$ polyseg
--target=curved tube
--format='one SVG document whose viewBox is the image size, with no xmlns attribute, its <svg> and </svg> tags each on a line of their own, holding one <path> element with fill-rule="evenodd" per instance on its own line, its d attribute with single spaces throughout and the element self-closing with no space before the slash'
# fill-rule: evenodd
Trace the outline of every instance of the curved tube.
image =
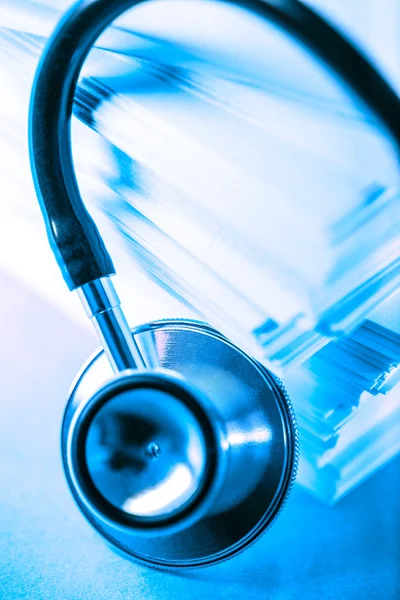
<svg viewBox="0 0 400 600">
<path fill-rule="evenodd" d="M 32 92 L 29 120 L 29 139 L 31 166 L 36 190 L 44 218 L 50 243 L 69 289 L 78 288 L 90 282 L 114 273 L 113 264 L 96 226 L 84 206 L 76 180 L 72 157 L 70 124 L 75 90 L 82 64 L 95 41 L 105 28 L 124 11 L 146 0 L 81 0 L 66 13 L 48 43 L 39 65 Z M 275 23 L 306 45 L 332 69 L 380 119 L 400 147 L 400 100 L 383 78 L 356 49 L 319 16 L 297 0 L 226 0 Z"/>
</svg>

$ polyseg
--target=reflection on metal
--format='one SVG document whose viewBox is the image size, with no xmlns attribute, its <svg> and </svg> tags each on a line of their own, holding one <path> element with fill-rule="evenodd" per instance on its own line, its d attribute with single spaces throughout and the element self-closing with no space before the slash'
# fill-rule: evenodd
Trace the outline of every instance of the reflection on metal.
<svg viewBox="0 0 400 600">
<path fill-rule="evenodd" d="M 169 393 L 160 390 L 137 388 L 115 393 L 96 413 L 89 426 L 85 447 L 86 461 L 91 479 L 100 492 L 113 506 L 138 517 L 157 516 L 161 518 L 184 507 L 199 491 L 205 474 L 207 453 L 212 449 L 206 447 L 206 438 L 191 409 Z M 135 384 L 138 377 L 133 377 Z"/>
<path fill-rule="evenodd" d="M 144 367 L 142 358 L 131 335 L 130 329 L 120 304 L 119 298 L 109 276 L 89 282 L 76 290 L 87 314 L 92 321 L 97 332 L 101 343 L 115 372 L 123 371 L 124 369 Z"/>
<path fill-rule="evenodd" d="M 123 509 L 129 512 L 144 516 L 149 515 L 157 515 L 168 507 L 175 508 L 175 501 L 176 497 L 185 498 L 192 494 L 193 490 L 193 475 L 189 468 L 183 464 L 177 464 L 163 481 L 157 487 L 153 487 L 135 496 L 129 498 L 124 502 Z"/>
</svg>

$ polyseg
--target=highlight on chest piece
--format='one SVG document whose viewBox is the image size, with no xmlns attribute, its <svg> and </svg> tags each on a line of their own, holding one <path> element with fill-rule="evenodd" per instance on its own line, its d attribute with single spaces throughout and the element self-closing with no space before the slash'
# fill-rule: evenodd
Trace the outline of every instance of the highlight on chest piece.
<svg viewBox="0 0 400 600">
<path fill-rule="evenodd" d="M 207 565 L 223 560 L 239 552 L 256 539 L 274 520 L 285 500 L 294 478 L 297 464 L 297 433 L 290 404 L 280 383 L 262 366 L 213 329 L 202 323 L 186 321 L 161 321 L 134 329 L 133 335 L 148 370 L 128 371 L 114 376 L 104 351 L 100 351 L 84 368 L 73 387 L 65 412 L 62 430 L 62 449 L 64 466 L 70 488 L 83 514 L 105 538 L 123 552 L 149 564 L 173 568 Z"/>
</svg>

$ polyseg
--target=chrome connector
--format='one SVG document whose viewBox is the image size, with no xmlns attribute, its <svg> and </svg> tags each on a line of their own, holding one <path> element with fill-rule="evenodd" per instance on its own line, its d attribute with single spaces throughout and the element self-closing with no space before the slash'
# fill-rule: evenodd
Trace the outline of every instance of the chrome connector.
<svg viewBox="0 0 400 600">
<path fill-rule="evenodd" d="M 117 293 L 109 277 L 105 277 L 88 283 L 77 289 L 78 295 L 88 316 L 92 321 L 114 372 L 118 372 L 128 369 L 144 369 L 145 365 L 142 356 L 134 339 L 127 321 L 121 307 Z"/>
</svg>

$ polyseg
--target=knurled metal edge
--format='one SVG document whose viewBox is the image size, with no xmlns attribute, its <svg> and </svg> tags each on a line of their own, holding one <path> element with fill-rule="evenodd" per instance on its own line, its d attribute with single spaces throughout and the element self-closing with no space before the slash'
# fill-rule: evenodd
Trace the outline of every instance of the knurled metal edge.
<svg viewBox="0 0 400 600">
<path fill-rule="evenodd" d="M 294 484 L 296 480 L 298 469 L 300 454 L 300 445 L 297 421 L 292 402 L 287 391 L 280 378 L 270 372 L 277 386 L 288 411 L 293 441 L 293 460 L 291 478 L 286 491 L 285 496 L 277 513 L 274 520 L 278 517 L 285 506 L 289 498 Z"/>
</svg>

